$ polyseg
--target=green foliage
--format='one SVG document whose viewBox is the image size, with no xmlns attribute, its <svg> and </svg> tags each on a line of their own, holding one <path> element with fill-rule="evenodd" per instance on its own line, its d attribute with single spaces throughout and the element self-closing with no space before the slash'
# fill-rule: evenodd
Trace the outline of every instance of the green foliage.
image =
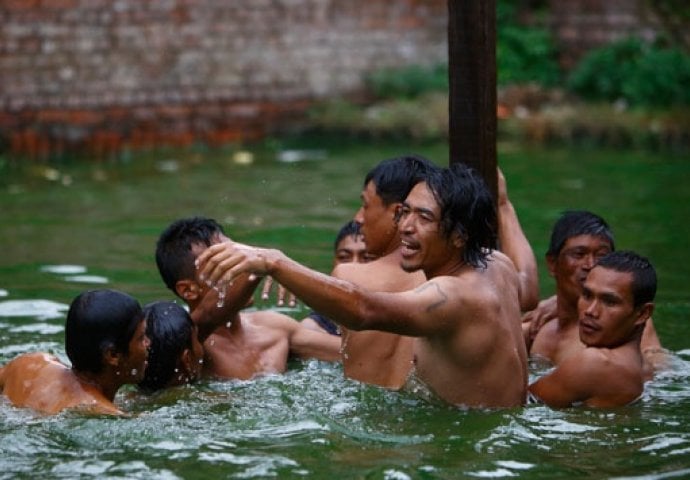
<svg viewBox="0 0 690 480">
<path fill-rule="evenodd" d="M 448 66 L 442 64 L 432 67 L 414 66 L 392 69 L 384 69 L 373 73 L 365 79 L 366 87 L 378 98 L 388 98 L 407 99 L 416 98 L 426 93 L 448 90 Z"/>
<path fill-rule="evenodd" d="M 568 78 L 568 86 L 572 91 L 589 100 L 607 101 L 625 100 L 630 106 L 651 107 L 666 107 L 684 105 L 690 105 L 690 56 L 675 48 L 664 48 L 648 44 L 637 38 L 628 38 L 593 50 L 586 55 Z"/>
<path fill-rule="evenodd" d="M 553 45 L 550 34 L 545 29 L 531 28 L 515 25 L 509 25 L 499 29 L 496 53 L 497 57 L 498 85 L 530 83 L 537 83 L 543 86 L 552 86 L 557 84 L 561 77 L 556 58 L 556 51 Z"/>
<path fill-rule="evenodd" d="M 401 138 L 419 140 L 435 139 L 447 136 L 448 126 L 448 100 L 447 93 L 428 93 L 413 99 L 395 99 L 382 101 L 364 108 L 355 106 L 345 101 L 337 100 L 321 104 L 310 111 L 311 128 L 322 133 L 332 132 L 359 137 L 382 138 Z"/>
<path fill-rule="evenodd" d="M 502 1 L 497 3 L 497 44 L 496 48 L 497 64 L 497 81 L 499 85 L 534 83 L 547 87 L 556 85 L 561 80 L 561 75 L 557 60 L 557 52 L 548 29 L 535 26 L 527 26 L 515 21 L 517 14 L 517 1 Z"/>
<path fill-rule="evenodd" d="M 560 81 L 561 76 L 556 57 L 556 50 L 547 29 L 538 27 L 521 25 L 516 20 L 516 1 L 502 1 L 497 4 L 497 81 L 499 85 L 522 83 L 537 83 L 546 87 L 555 85 Z M 403 68 L 394 68 L 381 70 L 370 75 L 365 80 L 368 89 L 377 99 L 413 99 L 432 92 L 448 92 L 448 67 L 446 63 L 434 66 L 411 66 Z"/>
</svg>

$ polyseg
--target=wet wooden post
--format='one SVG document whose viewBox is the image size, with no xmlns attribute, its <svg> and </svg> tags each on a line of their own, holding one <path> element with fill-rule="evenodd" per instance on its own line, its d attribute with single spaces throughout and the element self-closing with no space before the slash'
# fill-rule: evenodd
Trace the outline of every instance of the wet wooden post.
<svg viewBox="0 0 690 480">
<path fill-rule="evenodd" d="M 474 168 L 481 173 L 496 198 L 496 6 L 495 0 L 448 0 L 449 25 L 448 31 L 449 71 L 449 128 L 450 150 L 449 163 L 462 162 Z"/>
</svg>

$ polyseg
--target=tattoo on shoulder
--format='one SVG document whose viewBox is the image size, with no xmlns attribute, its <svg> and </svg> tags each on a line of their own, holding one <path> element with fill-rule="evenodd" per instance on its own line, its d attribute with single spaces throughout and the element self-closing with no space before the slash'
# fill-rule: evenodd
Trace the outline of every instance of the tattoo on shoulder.
<svg viewBox="0 0 690 480">
<path fill-rule="evenodd" d="M 436 282 L 431 281 L 424 284 L 419 287 L 414 291 L 417 293 L 421 293 L 431 288 L 437 293 L 440 298 L 436 301 L 427 306 L 426 311 L 429 312 L 442 305 L 447 302 L 448 298 L 446 294 L 442 290 L 440 286 Z"/>
</svg>

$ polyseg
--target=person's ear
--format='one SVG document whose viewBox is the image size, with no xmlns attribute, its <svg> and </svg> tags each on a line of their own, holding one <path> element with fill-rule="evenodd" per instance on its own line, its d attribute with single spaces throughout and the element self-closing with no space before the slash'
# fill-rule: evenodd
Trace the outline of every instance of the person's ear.
<svg viewBox="0 0 690 480">
<path fill-rule="evenodd" d="M 180 356 L 180 363 L 183 368 L 184 375 L 190 375 L 192 371 L 192 353 L 189 348 L 185 348 Z"/>
<path fill-rule="evenodd" d="M 201 294 L 201 289 L 196 281 L 187 279 L 185 280 L 180 280 L 176 282 L 175 289 L 177 294 L 181 298 L 186 302 L 194 301 L 198 300 Z"/>
<path fill-rule="evenodd" d="M 557 255 L 546 254 L 545 258 L 548 272 L 551 277 L 555 277 L 556 266 L 557 262 Z"/>
<path fill-rule="evenodd" d="M 102 355 L 103 361 L 106 365 L 110 366 L 116 369 L 119 367 L 122 355 L 120 352 L 118 352 L 112 345 L 105 348 Z"/>
<path fill-rule="evenodd" d="M 195 364 L 193 352 L 190 348 L 186 348 L 180 356 L 179 361 L 179 369 L 182 374 L 180 378 L 186 382 L 192 382 L 198 379 L 200 374 L 200 370 Z"/>
<path fill-rule="evenodd" d="M 635 321 L 635 325 L 642 325 L 651 318 L 654 310 L 654 302 L 648 302 L 638 307 L 637 317 Z"/>
<path fill-rule="evenodd" d="M 451 240 L 452 244 L 454 247 L 459 249 L 465 246 L 466 242 L 466 240 L 464 236 L 459 232 L 458 231 L 454 231 L 451 236 Z"/>
<path fill-rule="evenodd" d="M 386 208 L 391 215 L 392 215 L 395 222 L 397 223 L 400 210 L 402 209 L 402 202 L 391 202 Z"/>
</svg>

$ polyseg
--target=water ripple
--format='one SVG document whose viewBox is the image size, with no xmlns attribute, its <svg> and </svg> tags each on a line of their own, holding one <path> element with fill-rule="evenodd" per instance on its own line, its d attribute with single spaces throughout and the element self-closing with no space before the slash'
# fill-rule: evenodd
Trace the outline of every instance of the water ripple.
<svg viewBox="0 0 690 480">
<path fill-rule="evenodd" d="M 0 302 L 0 317 L 32 317 L 41 320 L 60 318 L 64 318 L 65 314 L 69 309 L 68 305 L 48 300 L 37 299 L 39 300 L 9 300 Z"/>
</svg>

